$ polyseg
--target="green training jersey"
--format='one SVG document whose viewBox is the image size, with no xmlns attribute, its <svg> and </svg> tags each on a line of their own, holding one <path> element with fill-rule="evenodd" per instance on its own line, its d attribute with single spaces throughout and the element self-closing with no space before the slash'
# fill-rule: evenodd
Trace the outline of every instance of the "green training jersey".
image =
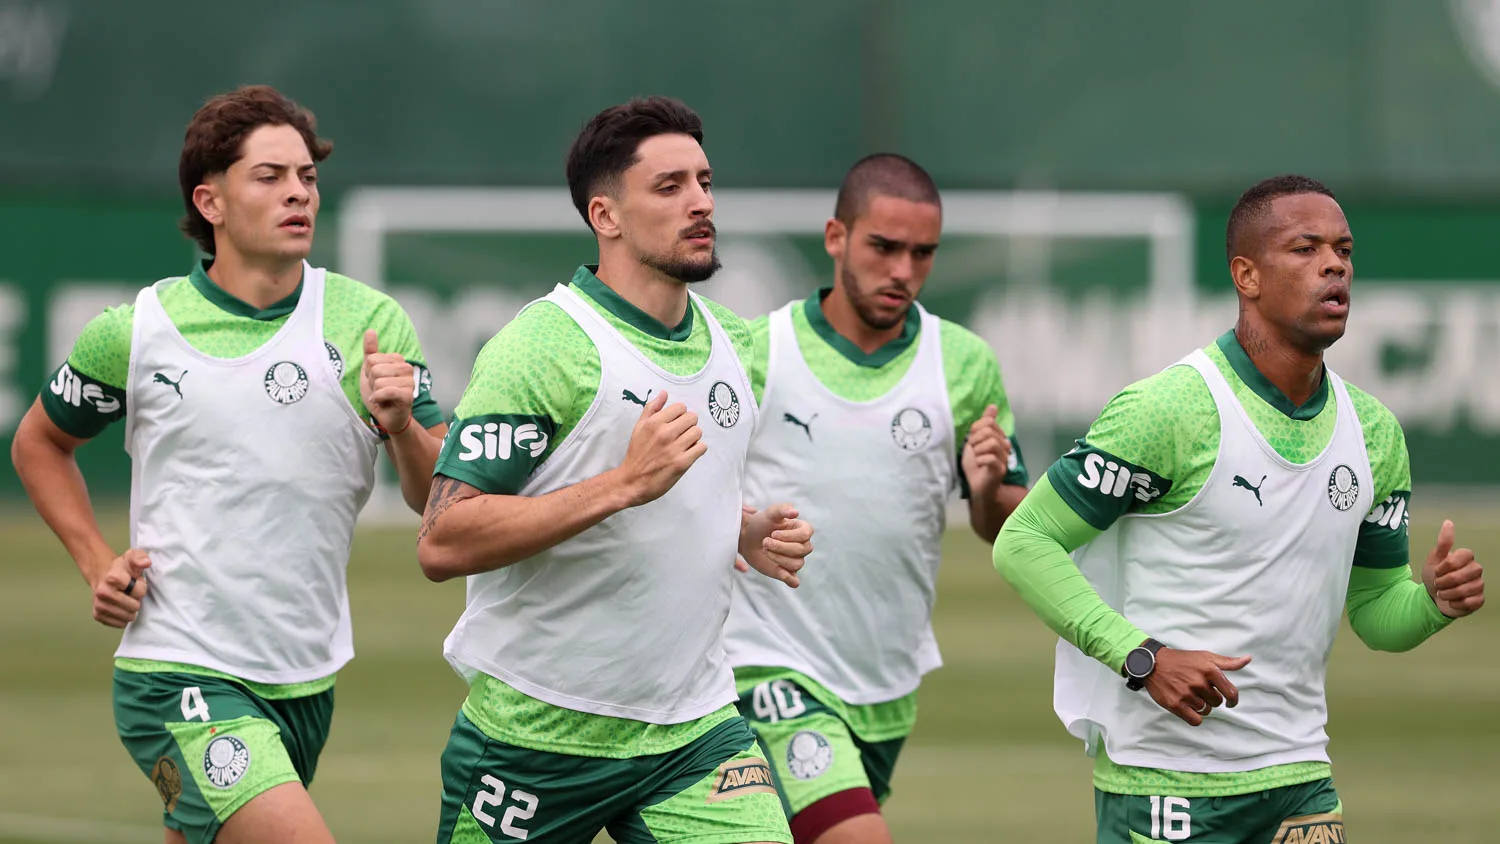
<svg viewBox="0 0 1500 844">
<path fill-rule="evenodd" d="M 529 439 L 478 460 L 457 435 L 448 437 L 434 472 L 467 483 L 487 494 L 515 495 L 577 427 L 597 396 L 601 381 L 600 353 L 583 328 L 562 308 L 546 300 L 529 305 L 482 348 L 450 429 L 457 432 L 494 423 Z M 625 758 L 663 753 L 687 745 L 717 724 L 737 716 L 731 703 L 709 716 L 678 724 L 663 725 L 567 709 L 531 697 L 493 677 L 481 673 L 464 705 L 464 714 L 492 738 L 522 747 L 574 755 Z M 677 326 L 667 327 L 626 301 L 595 276 L 593 267 L 579 267 L 569 287 L 629 343 L 655 365 L 675 375 L 689 376 L 707 365 L 712 346 L 708 322 L 692 303 Z M 728 335 L 742 366 L 749 370 L 751 339 L 744 321 L 716 303 L 700 300 Z M 648 396 L 627 396 L 623 399 L 643 404 Z M 543 443 L 538 449 L 520 446 Z"/>
<path fill-rule="evenodd" d="M 94 438 L 112 423 L 125 417 L 135 306 L 126 304 L 105 311 L 85 325 L 66 361 L 59 365 L 40 394 L 42 406 L 51 421 L 67 434 L 82 439 Z M 431 395 L 431 379 L 414 329 L 407 315 L 391 297 L 352 279 L 329 273 L 325 274 L 323 338 L 329 354 L 342 368 L 341 387 L 359 417 L 370 420 L 360 396 L 358 379 L 363 360 L 363 334 L 368 328 L 377 330 L 381 351 L 399 353 L 414 366 L 418 393 L 412 406 L 415 422 L 429 428 L 442 422 L 442 412 Z M 169 319 L 188 344 L 201 353 L 222 358 L 237 358 L 251 353 L 278 333 L 300 301 L 301 285 L 284 299 L 262 310 L 235 298 L 214 283 L 206 272 L 212 261 L 204 260 L 188 275 L 158 287 L 158 297 Z M 334 676 L 308 682 L 276 685 L 237 680 L 269 700 L 317 694 L 334 685 Z M 122 657 L 115 662 L 120 669 L 133 672 L 179 672 L 221 677 L 229 676 L 205 667 Z"/>
<path fill-rule="evenodd" d="M 1220 424 L 1216 405 L 1202 377 L 1189 366 L 1171 367 L 1126 388 L 1108 403 L 1083 439 L 1047 470 L 1048 483 L 1089 526 L 1104 531 L 1126 513 L 1156 514 L 1174 511 L 1193 500 L 1212 472 L 1219 452 Z M 1374 506 L 1361 526 L 1352 565 L 1378 569 L 1406 566 L 1408 559 L 1407 510 L 1412 485 L 1403 431 L 1391 412 L 1367 393 L 1346 384 L 1361 427 L 1375 485 Z M 1337 414 L 1326 377 L 1309 401 L 1296 407 L 1255 368 L 1231 330 L 1204 350 L 1224 377 L 1254 426 L 1282 458 L 1294 464 L 1310 462 L 1326 448 L 1334 435 Z M 1105 792 L 1122 793 L 1234 794 L 1313 781 L 1330 775 L 1327 763 L 1297 763 L 1232 774 L 1201 774 L 1127 767 L 1114 764 L 1101 750 L 1096 760 L 1095 785 Z M 1104 496 L 1089 488 L 1086 480 L 1098 474 L 1100 460 L 1133 478 L 1126 495 Z M 1245 479 L 1249 490 L 1258 479 Z"/>
</svg>

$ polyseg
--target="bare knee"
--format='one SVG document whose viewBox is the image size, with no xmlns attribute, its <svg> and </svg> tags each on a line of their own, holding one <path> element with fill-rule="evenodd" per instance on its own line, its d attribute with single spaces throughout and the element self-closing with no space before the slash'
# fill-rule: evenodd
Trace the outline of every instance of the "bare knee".
<svg viewBox="0 0 1500 844">
<path fill-rule="evenodd" d="M 334 844 L 334 838 L 307 792 L 300 783 L 292 782 L 275 786 L 255 796 L 226 820 L 215 839 L 215 844 Z"/>
</svg>

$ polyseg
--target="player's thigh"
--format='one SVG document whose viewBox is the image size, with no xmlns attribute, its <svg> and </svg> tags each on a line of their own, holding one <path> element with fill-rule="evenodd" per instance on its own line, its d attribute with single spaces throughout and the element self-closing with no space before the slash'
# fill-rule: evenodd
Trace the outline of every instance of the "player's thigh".
<svg viewBox="0 0 1500 844">
<path fill-rule="evenodd" d="M 772 773 L 746 724 L 738 718 L 720 725 L 686 747 L 670 753 L 648 758 L 654 769 L 645 774 L 651 786 L 640 805 L 608 824 L 609 834 L 621 844 L 791 844 L 792 839 L 783 805 L 777 793 Z"/>
<path fill-rule="evenodd" d="M 616 760 L 557 754 L 516 747 L 490 738 L 459 711 L 441 760 L 443 790 L 436 842 L 440 844 L 510 844 L 514 842 L 587 842 L 613 817 L 629 810 L 641 776 L 631 760 Z"/>
<path fill-rule="evenodd" d="M 799 834 L 796 844 L 891 844 L 892 837 L 883 815 L 866 813 L 848 817 L 830 827 L 825 831 L 804 843 Z"/>
<path fill-rule="evenodd" d="M 279 785 L 302 782 L 283 742 L 280 727 L 267 713 L 265 703 L 235 683 L 212 678 L 170 673 L 140 674 L 116 670 L 114 688 L 115 721 L 122 743 L 155 787 L 164 807 L 163 826 L 181 832 L 189 844 L 211 842 L 225 821 L 256 796 Z"/>
<path fill-rule="evenodd" d="M 298 782 L 288 782 L 271 788 L 256 795 L 224 822 L 215 839 L 215 844 L 333 844 L 334 838 L 305 788 Z"/>
<path fill-rule="evenodd" d="M 1121 795 L 1095 791 L 1098 844 L 1135 844 L 1152 841 L 1188 841 L 1198 844 L 1278 844 L 1288 841 L 1344 841 L 1341 810 L 1329 780 L 1232 796 L 1210 797 L 1170 795 Z"/>
<path fill-rule="evenodd" d="M 825 710 L 771 723 L 763 721 L 751 722 L 760 744 L 770 762 L 789 816 L 794 816 L 816 803 L 832 795 L 853 789 L 870 789 L 871 783 L 855 739 L 844 722 Z"/>
</svg>

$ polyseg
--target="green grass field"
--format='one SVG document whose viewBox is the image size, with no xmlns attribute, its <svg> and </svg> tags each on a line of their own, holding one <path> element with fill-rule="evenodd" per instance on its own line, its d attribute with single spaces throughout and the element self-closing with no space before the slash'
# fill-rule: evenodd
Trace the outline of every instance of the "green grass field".
<svg viewBox="0 0 1500 844">
<path fill-rule="evenodd" d="M 948 542 L 935 621 L 947 665 L 929 678 L 922 691 L 920 723 L 898 766 L 888 815 L 898 841 L 907 842 L 1092 842 L 1090 763 L 1051 715 L 1050 689 L 1053 637 L 1017 600 L 989 564 L 988 550 L 970 535 L 954 532 Z M 0 842 L 160 842 L 160 801 L 116 739 L 110 710 L 110 662 L 118 634 L 90 620 L 88 591 L 59 545 L 37 520 L 16 511 L 0 520 L 7 561 L 0 639 L 5 644 L 0 707 Z M 1335 652 L 1330 679 L 1334 768 L 1352 840 L 1361 844 L 1500 841 L 1500 678 L 1493 655 L 1500 650 L 1500 603 L 1448 630 L 1410 655 L 1371 654 L 1345 629 Z M 370 531 L 359 535 L 350 574 L 358 656 L 340 678 L 333 732 L 311 791 L 341 842 L 431 842 L 438 806 L 438 758 L 464 689 L 441 658 L 441 643 L 462 605 L 461 584 L 430 585 L 417 570 L 410 531 Z M 1500 560 L 1500 529 L 1478 508 L 1450 515 L 1459 523 L 1459 539 L 1486 560 Z M 1423 554 L 1435 536 L 1437 512 L 1412 523 L 1416 548 Z M 111 539 L 124 540 L 123 521 L 109 521 Z"/>
</svg>

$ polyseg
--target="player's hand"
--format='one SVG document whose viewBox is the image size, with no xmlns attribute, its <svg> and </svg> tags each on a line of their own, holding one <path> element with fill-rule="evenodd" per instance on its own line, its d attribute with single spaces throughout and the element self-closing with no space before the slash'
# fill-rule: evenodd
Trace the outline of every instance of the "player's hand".
<svg viewBox="0 0 1500 844">
<path fill-rule="evenodd" d="M 796 573 L 803 567 L 806 557 L 812 550 L 813 526 L 799 518 L 796 509 L 791 504 L 777 504 L 760 511 L 745 507 L 739 545 L 740 555 L 747 564 L 763 574 L 781 581 L 790 587 L 795 588 L 801 583 Z"/>
<path fill-rule="evenodd" d="M 669 490 L 707 449 L 696 414 L 689 411 L 681 402 L 666 406 L 667 394 L 664 390 L 656 393 L 646 402 L 632 432 L 625 457 L 617 470 L 625 486 L 629 506 L 637 506 L 653 501 Z"/>
<path fill-rule="evenodd" d="M 138 549 L 129 549 L 111 562 L 102 576 L 93 583 L 93 617 L 98 623 L 117 628 L 124 628 L 137 617 L 141 607 L 141 601 L 148 592 L 148 585 L 143 573 L 151 566 L 151 561 L 145 551 Z"/>
<path fill-rule="evenodd" d="M 1481 564 L 1476 561 L 1473 551 L 1467 548 L 1454 549 L 1455 531 L 1452 520 L 1445 520 L 1440 529 L 1437 544 L 1427 557 L 1422 574 L 1424 585 L 1440 611 L 1449 618 L 1458 618 L 1472 614 L 1483 606 L 1485 598 Z"/>
<path fill-rule="evenodd" d="M 1000 485 L 1008 470 L 1011 453 L 1010 439 L 997 423 L 998 407 L 992 404 L 986 408 L 980 418 L 972 424 L 961 454 L 961 464 L 969 484 L 971 496 L 990 495 Z"/>
<path fill-rule="evenodd" d="M 1156 668 L 1145 682 L 1145 688 L 1156 703 L 1191 726 L 1199 726 L 1212 709 L 1222 705 L 1237 706 L 1239 692 L 1224 672 L 1239 670 L 1251 662 L 1251 657 L 1226 657 L 1206 651 L 1186 651 L 1163 647 L 1156 653 Z"/>
<path fill-rule="evenodd" d="M 377 332 L 372 329 L 365 332 L 363 340 L 364 357 L 360 379 L 360 393 L 364 404 L 376 421 L 388 432 L 402 432 L 409 423 L 416 390 L 414 368 L 401 354 L 379 352 Z"/>
</svg>

